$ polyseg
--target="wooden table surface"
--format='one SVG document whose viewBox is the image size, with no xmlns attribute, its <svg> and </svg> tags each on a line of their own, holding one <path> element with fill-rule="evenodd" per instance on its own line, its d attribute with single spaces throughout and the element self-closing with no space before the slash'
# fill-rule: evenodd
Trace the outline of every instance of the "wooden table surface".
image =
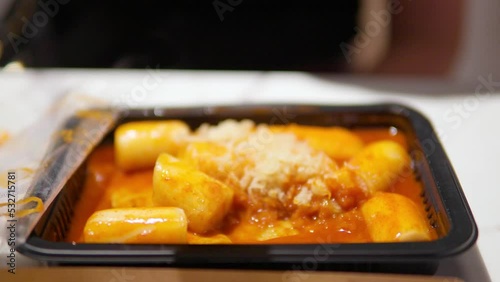
<svg viewBox="0 0 500 282">
<path fill-rule="evenodd" d="M 258 282 L 270 281 L 283 282 L 383 282 L 457 282 L 464 281 L 457 278 L 447 277 L 436 277 L 405 275 L 370 274 L 348 273 L 312 272 L 282 271 L 245 271 L 211 270 L 146 268 L 104 267 L 47 267 L 43 268 L 21 268 L 16 270 L 16 274 L 12 274 L 5 271 L 0 272 L 0 281 L 17 281 L 28 282 L 32 281 L 43 282 L 64 282 L 68 281 L 79 282 L 89 281 L 94 282 L 141 282 L 158 281 L 181 282 Z"/>
</svg>

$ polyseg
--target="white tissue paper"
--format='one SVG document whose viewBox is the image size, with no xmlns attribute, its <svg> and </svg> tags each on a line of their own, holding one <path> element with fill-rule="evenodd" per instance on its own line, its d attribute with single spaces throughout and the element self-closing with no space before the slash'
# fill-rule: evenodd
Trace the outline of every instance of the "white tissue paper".
<svg viewBox="0 0 500 282">
<path fill-rule="evenodd" d="M 55 198 L 67 179 L 85 159 L 93 147 L 97 145 L 114 124 L 118 115 L 117 111 L 106 109 L 107 105 L 104 101 L 82 95 L 70 94 L 53 104 L 47 113 L 32 125 L 0 146 L 0 231 L 0 268 L 7 266 L 7 256 L 11 250 L 24 242 L 28 234 L 50 202 Z M 43 209 L 25 216 L 26 211 L 37 207 L 36 200 L 23 204 L 22 200 L 28 197 L 35 197 L 43 202 Z M 11 224 L 15 222 L 15 246 L 8 240 L 12 235 L 8 228 Z M 15 172 L 15 181 L 9 183 L 9 172 Z M 13 206 L 13 199 L 15 199 L 16 214 L 11 213 Z"/>
</svg>

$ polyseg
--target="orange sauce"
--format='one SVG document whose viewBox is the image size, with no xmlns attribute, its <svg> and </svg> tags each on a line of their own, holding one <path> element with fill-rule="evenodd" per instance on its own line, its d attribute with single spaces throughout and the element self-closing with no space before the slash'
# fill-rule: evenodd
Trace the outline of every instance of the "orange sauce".
<svg viewBox="0 0 500 282">
<path fill-rule="evenodd" d="M 352 210 L 339 214 L 317 214 L 295 213 L 292 218 L 286 218 L 298 233 L 263 241 L 256 240 L 257 234 L 261 234 L 266 228 L 279 224 L 281 214 L 273 209 L 267 209 L 265 205 L 255 206 L 255 204 L 249 204 L 245 195 L 237 195 L 233 209 L 217 232 L 204 235 L 211 236 L 221 233 L 230 238 L 233 243 L 240 244 L 291 244 L 346 243 L 372 242 L 362 215 L 359 209 L 361 202 Z M 114 163 L 113 147 L 109 145 L 104 145 L 95 150 L 89 158 L 87 179 L 80 199 L 76 206 L 73 221 L 66 240 L 70 242 L 82 243 L 82 233 L 86 222 L 93 212 L 100 210 L 111 208 L 112 193 L 120 190 L 139 195 L 152 192 L 152 169 L 126 173 L 118 169 Z M 407 136 L 393 128 L 378 128 L 376 129 L 356 129 L 352 131 L 367 144 L 382 140 L 391 140 L 401 144 L 404 148 L 408 148 Z M 415 179 L 414 175 L 410 173 L 401 177 L 390 187 L 389 191 L 407 196 L 419 206 L 424 214 L 424 207 L 420 195 L 423 189 L 422 184 Z M 432 237 L 437 238 L 433 230 Z"/>
</svg>

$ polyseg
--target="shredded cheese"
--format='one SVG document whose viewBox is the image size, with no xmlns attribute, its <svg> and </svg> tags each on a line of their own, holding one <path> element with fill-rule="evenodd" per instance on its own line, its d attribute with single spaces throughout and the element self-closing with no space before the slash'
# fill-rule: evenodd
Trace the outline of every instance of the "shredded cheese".
<svg viewBox="0 0 500 282">
<path fill-rule="evenodd" d="M 252 121 L 246 120 L 239 122 L 232 120 L 227 120 L 215 126 L 206 124 L 201 126 L 192 137 L 192 141 L 210 142 L 225 148 L 225 154 L 215 156 L 210 160 L 215 163 L 218 170 L 217 175 L 224 173 L 229 181 L 235 184 L 252 198 L 257 195 L 262 195 L 285 202 L 290 184 L 301 185 L 293 197 L 293 203 L 297 205 L 309 205 L 313 196 L 331 197 L 325 181 L 333 177 L 338 168 L 335 162 L 328 157 L 325 153 L 314 149 L 304 141 L 299 140 L 296 136 L 290 133 L 273 133 L 267 125 L 255 125 Z M 190 157 L 196 159 L 196 150 Z M 215 173 L 210 171 L 204 171 L 208 174 Z"/>
</svg>

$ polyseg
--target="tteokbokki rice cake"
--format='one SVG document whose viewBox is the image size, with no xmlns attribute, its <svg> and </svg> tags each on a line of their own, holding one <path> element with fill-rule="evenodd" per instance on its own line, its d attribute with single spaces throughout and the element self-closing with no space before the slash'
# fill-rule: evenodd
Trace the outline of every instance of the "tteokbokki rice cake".
<svg viewBox="0 0 500 282">
<path fill-rule="evenodd" d="M 294 124 L 282 125 L 257 124 L 249 120 L 236 121 L 228 119 L 214 125 L 204 124 L 193 130 L 184 121 L 176 120 L 131 122 L 120 125 L 114 133 L 114 145 L 104 144 L 97 148 L 89 158 L 85 186 L 74 211 L 74 216 L 67 241 L 79 243 L 177 244 L 297 244 L 432 241 L 438 237 L 427 219 L 421 196 L 423 186 L 414 175 L 406 137 L 394 128 L 349 129 L 341 127 L 319 127 Z"/>
</svg>

